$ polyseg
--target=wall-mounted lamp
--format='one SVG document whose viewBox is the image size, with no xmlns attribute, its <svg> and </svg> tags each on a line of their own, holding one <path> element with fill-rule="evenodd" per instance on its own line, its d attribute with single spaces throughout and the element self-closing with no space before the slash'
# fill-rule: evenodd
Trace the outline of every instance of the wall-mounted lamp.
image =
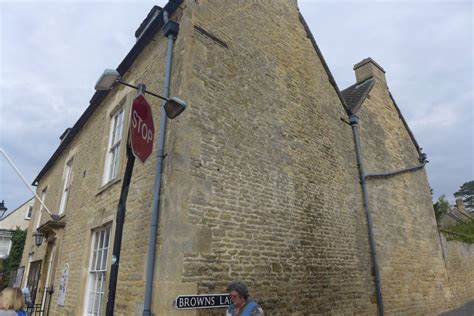
<svg viewBox="0 0 474 316">
<path fill-rule="evenodd" d="M 40 247 L 43 241 L 44 235 L 43 233 L 36 231 L 37 232 L 33 233 L 33 236 L 35 240 L 35 245 L 38 247 Z"/>
<path fill-rule="evenodd" d="M 121 84 L 138 90 L 138 86 L 133 85 L 125 82 L 121 80 L 121 76 L 118 71 L 111 69 L 106 69 L 98 80 L 95 86 L 95 90 L 101 91 L 105 91 L 110 90 L 116 83 Z M 164 108 L 168 118 L 173 119 L 179 115 L 180 113 L 184 111 L 186 107 L 186 103 L 182 100 L 176 97 L 167 98 L 146 90 L 142 92 L 149 94 L 165 101 L 166 101 Z"/>
<path fill-rule="evenodd" d="M 3 199 L 1 203 L 0 201 L 0 219 L 2 218 L 7 210 L 7 209 L 4 204 L 4 200 Z"/>
</svg>

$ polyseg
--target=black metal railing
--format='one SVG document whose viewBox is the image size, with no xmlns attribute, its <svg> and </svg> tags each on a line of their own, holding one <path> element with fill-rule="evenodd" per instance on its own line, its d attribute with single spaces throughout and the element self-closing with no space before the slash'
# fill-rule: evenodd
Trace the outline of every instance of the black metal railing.
<svg viewBox="0 0 474 316">
<path fill-rule="evenodd" d="M 49 314 L 51 299 L 53 292 L 54 292 L 52 286 L 51 288 L 39 289 L 38 290 L 35 298 L 35 302 L 32 303 L 34 304 L 30 304 L 27 308 L 28 315 L 33 316 L 48 316 Z"/>
</svg>

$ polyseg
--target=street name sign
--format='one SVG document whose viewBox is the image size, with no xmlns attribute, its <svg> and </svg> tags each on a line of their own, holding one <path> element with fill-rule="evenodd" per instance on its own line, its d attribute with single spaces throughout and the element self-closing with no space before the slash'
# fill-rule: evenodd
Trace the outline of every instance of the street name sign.
<svg viewBox="0 0 474 316">
<path fill-rule="evenodd" d="M 181 295 L 176 298 L 175 303 L 175 307 L 180 310 L 185 309 L 192 309 L 215 308 L 224 308 L 230 305 L 231 301 L 229 295 L 230 294 L 207 294 L 203 295 Z"/>
<path fill-rule="evenodd" d="M 143 95 L 144 94 L 140 94 L 133 100 L 130 122 L 131 145 L 133 154 L 144 163 L 153 151 L 154 134 L 155 132 L 151 108 L 149 104 Z"/>
</svg>

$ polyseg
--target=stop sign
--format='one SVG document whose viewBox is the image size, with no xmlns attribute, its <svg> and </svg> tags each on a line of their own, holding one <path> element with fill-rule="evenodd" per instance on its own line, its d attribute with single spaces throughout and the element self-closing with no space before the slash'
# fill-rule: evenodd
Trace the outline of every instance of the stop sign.
<svg viewBox="0 0 474 316">
<path fill-rule="evenodd" d="M 131 137 L 131 145 L 134 155 L 144 163 L 152 152 L 153 148 L 154 132 L 154 127 L 151 108 L 150 106 L 142 94 L 139 94 L 134 100 L 132 105 L 130 129 Z"/>
</svg>

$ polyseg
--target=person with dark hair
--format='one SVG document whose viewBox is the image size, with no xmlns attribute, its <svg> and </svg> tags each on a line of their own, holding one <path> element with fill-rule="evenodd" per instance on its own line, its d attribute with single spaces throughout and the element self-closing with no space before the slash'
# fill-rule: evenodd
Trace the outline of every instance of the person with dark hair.
<svg viewBox="0 0 474 316">
<path fill-rule="evenodd" d="M 227 311 L 226 316 L 264 316 L 264 312 L 260 305 L 253 299 L 249 299 L 249 292 L 247 286 L 242 282 L 238 281 L 234 281 L 229 284 L 227 288 L 232 304 L 228 307 Z"/>
</svg>

